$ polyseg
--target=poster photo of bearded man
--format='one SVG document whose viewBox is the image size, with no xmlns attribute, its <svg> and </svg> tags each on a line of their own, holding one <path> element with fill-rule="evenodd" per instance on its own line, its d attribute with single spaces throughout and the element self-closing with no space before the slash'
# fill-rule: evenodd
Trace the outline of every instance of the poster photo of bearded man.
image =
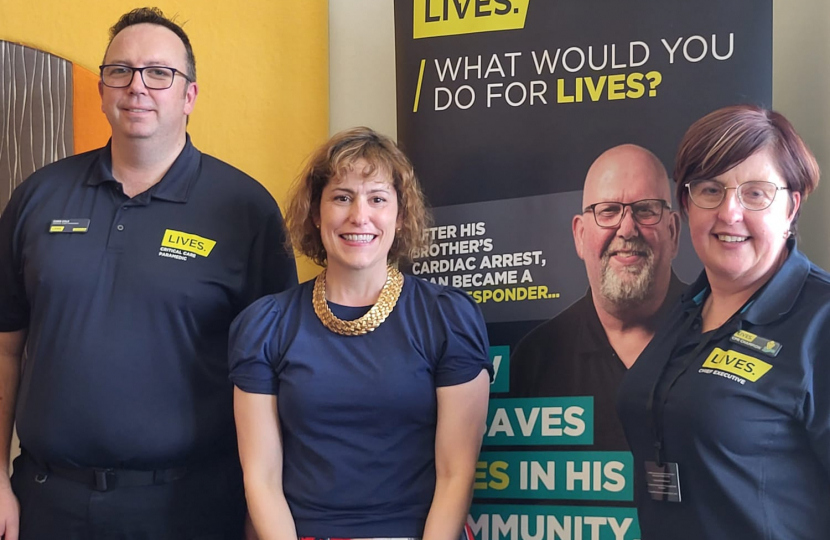
<svg viewBox="0 0 830 540">
<path fill-rule="evenodd" d="M 605 150 L 591 165 L 585 177 L 581 212 L 572 219 L 572 229 L 577 255 L 584 261 L 589 284 L 586 294 L 555 317 L 538 326 L 522 339 L 512 353 L 510 364 L 510 393 L 512 397 L 530 398 L 576 396 L 593 396 L 594 428 L 593 451 L 627 451 L 628 447 L 615 410 L 616 392 L 623 377 L 653 336 L 662 317 L 678 299 L 685 286 L 672 271 L 672 262 L 678 252 L 681 223 L 679 215 L 672 207 L 670 182 L 664 164 L 650 151 L 637 145 L 625 144 Z"/>
</svg>

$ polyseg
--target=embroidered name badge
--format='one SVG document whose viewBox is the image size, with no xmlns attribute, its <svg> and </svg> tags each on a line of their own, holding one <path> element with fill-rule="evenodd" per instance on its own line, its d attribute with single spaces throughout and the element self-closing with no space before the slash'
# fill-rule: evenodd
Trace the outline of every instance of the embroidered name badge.
<svg viewBox="0 0 830 540">
<path fill-rule="evenodd" d="M 197 256 L 208 257 L 216 244 L 216 241 L 196 235 L 170 229 L 166 229 L 163 237 L 158 255 L 164 257 L 180 260 L 186 260 L 194 258 Z"/>
<path fill-rule="evenodd" d="M 739 330 L 731 336 L 730 341 L 767 355 L 772 357 L 776 357 L 782 346 L 780 343 L 765 338 L 744 330 Z"/>
<path fill-rule="evenodd" d="M 758 380 L 768 372 L 773 366 L 759 359 L 731 350 L 724 350 L 719 348 L 715 348 L 703 363 L 702 368 L 716 370 L 727 373 L 754 382 Z"/>
<path fill-rule="evenodd" d="M 49 233 L 87 233 L 91 219 L 79 218 L 77 219 L 58 219 L 52 220 L 49 229 Z"/>
</svg>

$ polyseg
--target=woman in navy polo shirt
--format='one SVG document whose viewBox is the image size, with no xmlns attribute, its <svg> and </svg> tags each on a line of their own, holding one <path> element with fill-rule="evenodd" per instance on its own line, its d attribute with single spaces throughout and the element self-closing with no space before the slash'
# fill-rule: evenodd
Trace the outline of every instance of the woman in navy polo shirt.
<svg viewBox="0 0 830 540">
<path fill-rule="evenodd" d="M 471 498 L 475 466 L 483 435 L 491 371 L 485 325 L 475 302 L 461 290 L 437 286 L 400 272 L 396 266 L 424 243 L 426 215 L 423 198 L 410 162 L 390 140 L 364 127 L 339 133 L 314 154 L 296 186 L 285 219 L 294 248 L 326 268 L 316 279 L 283 293 L 266 297 L 247 308 L 231 326 L 230 361 L 240 453 L 250 514 L 260 539 L 333 538 L 414 538 L 457 540 L 462 533 Z"/>
<path fill-rule="evenodd" d="M 693 245 L 705 269 L 626 376 L 619 392 L 618 410 L 633 453 L 638 480 L 637 500 L 643 540 L 779 539 L 826 540 L 830 532 L 830 277 L 798 251 L 794 235 L 801 205 L 820 180 L 815 158 L 782 115 L 753 106 L 734 106 L 715 111 L 691 125 L 680 145 L 674 175 L 680 207 L 686 213 Z"/>
</svg>

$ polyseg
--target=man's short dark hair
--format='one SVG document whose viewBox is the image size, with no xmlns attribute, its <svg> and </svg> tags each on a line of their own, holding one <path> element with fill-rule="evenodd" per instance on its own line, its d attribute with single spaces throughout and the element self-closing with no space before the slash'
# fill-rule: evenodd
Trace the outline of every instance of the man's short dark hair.
<svg viewBox="0 0 830 540">
<path fill-rule="evenodd" d="M 123 15 L 109 30 L 110 38 L 107 49 L 116 35 L 126 28 L 138 24 L 155 24 L 166 28 L 170 30 L 180 38 L 186 50 L 186 56 L 188 76 L 192 82 L 196 82 L 196 67 L 195 58 L 189 38 L 182 28 L 172 19 L 168 19 L 158 7 L 144 7 L 135 9 Z"/>
</svg>

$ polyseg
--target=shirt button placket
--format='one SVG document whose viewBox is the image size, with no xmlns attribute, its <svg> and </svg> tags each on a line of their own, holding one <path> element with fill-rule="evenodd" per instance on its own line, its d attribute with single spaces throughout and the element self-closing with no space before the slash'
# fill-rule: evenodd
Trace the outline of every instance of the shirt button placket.
<svg viewBox="0 0 830 540">
<path fill-rule="evenodd" d="M 125 243 L 126 231 L 126 218 L 128 214 L 126 210 L 130 207 L 126 206 L 119 206 L 114 217 L 108 244 L 108 248 L 118 250 L 122 249 Z"/>
</svg>

